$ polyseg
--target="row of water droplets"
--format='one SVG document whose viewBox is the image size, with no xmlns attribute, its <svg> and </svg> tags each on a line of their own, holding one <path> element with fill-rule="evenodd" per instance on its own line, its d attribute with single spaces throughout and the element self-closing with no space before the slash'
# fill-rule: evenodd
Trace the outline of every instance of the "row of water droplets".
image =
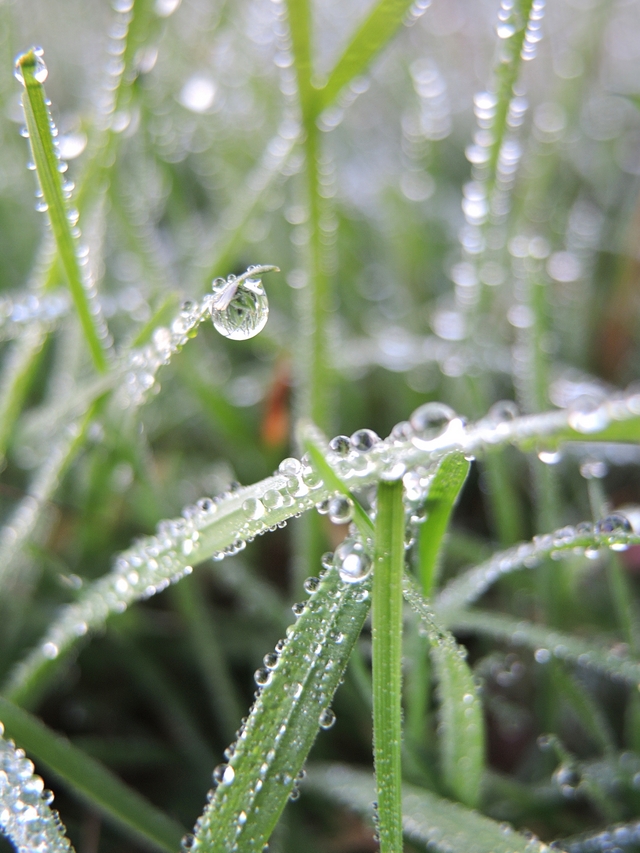
<svg viewBox="0 0 640 853">
<path fill-rule="evenodd" d="M 225 337 L 234 340 L 246 340 L 258 334 L 267 322 L 269 311 L 268 300 L 259 275 L 278 268 L 270 266 L 250 266 L 245 274 L 238 277 L 232 274 L 225 278 L 216 278 L 212 285 L 212 293 L 208 294 L 199 302 L 185 301 L 170 326 L 156 328 L 148 344 L 127 353 L 123 360 L 124 381 L 116 392 L 116 401 L 123 408 L 140 406 L 150 393 L 159 389 L 156 383 L 156 374 L 160 367 L 169 363 L 171 356 L 180 351 L 190 338 L 194 338 L 203 320 L 211 320 L 217 331 Z"/>
<path fill-rule="evenodd" d="M 78 602 L 67 606 L 52 626 L 40 646 L 15 670 L 11 683 L 15 688 L 91 629 L 102 626 L 109 613 L 121 612 L 132 602 L 156 593 L 191 570 L 191 564 L 210 558 L 218 560 L 242 550 L 249 541 L 317 505 L 321 512 L 330 509 L 324 501 L 336 498 L 336 492 L 325 485 L 308 457 L 284 459 L 276 474 L 252 486 L 235 489 L 217 498 L 205 498 L 184 510 L 182 518 L 160 522 L 157 535 L 145 538 L 117 558 L 113 571 L 86 588 Z M 350 437 L 337 436 L 328 444 L 327 461 L 350 488 L 361 489 L 385 478 L 403 479 L 408 510 L 417 512 L 426 497 L 438 460 L 451 451 L 463 452 L 469 458 L 490 446 L 552 436 L 568 426 L 586 435 L 600 431 L 612 422 L 640 417 L 640 394 L 614 398 L 593 407 L 582 405 L 573 410 L 519 418 L 501 411 L 469 428 L 447 405 L 432 402 L 419 407 L 407 422 L 398 423 L 385 441 L 369 429 L 359 430 Z M 359 580 L 370 572 L 370 556 L 367 545 L 343 545 L 336 551 L 342 578 Z M 335 521 L 342 523 L 347 520 L 348 508 L 341 499 L 333 508 Z M 597 544 L 607 545 L 604 534 L 598 534 Z M 550 543 L 549 552 L 557 548 Z"/>
<path fill-rule="evenodd" d="M 43 780 L 34 773 L 34 765 L 25 755 L 24 750 L 16 748 L 13 741 L 4 739 L 4 728 L 0 722 L 0 829 L 5 836 L 9 838 L 19 853 L 73 853 L 73 849 L 67 837 L 57 812 L 50 808 L 53 798 L 52 792 L 44 788 Z"/>
<path fill-rule="evenodd" d="M 640 544 L 640 532 L 635 530 L 626 514 L 618 512 L 594 523 L 582 522 L 574 526 L 565 526 L 551 533 L 536 535 L 532 541 L 520 544 L 494 555 L 490 559 L 450 582 L 436 598 L 435 607 L 438 613 L 448 616 L 474 602 L 495 582 L 502 576 L 522 568 L 536 568 L 545 558 L 560 559 L 576 555 L 583 555 L 590 559 L 596 559 L 600 556 L 602 547 L 621 552 L 631 545 Z M 629 515 L 635 516 L 638 512 L 630 509 Z"/>
<path fill-rule="evenodd" d="M 29 293 L 25 296 L 21 293 L 14 296 L 5 296 L 0 299 L 0 341 L 13 340 L 23 334 L 25 327 L 35 323 L 51 328 L 63 317 L 67 315 L 70 307 L 70 300 L 66 292 L 59 291 L 49 294 L 41 294 Z"/>
<path fill-rule="evenodd" d="M 362 618 L 368 607 L 368 588 L 356 589 L 349 583 L 345 584 L 336 572 L 333 559 L 324 557 L 321 577 L 308 579 L 305 588 L 309 596 L 308 601 L 292 606 L 297 621 L 286 629 L 286 638 L 278 641 L 273 651 L 264 656 L 263 665 L 254 675 L 257 690 L 252 710 L 239 729 L 236 742 L 225 751 L 226 762 L 216 767 L 213 773 L 214 786 L 209 793 L 207 807 L 196 825 L 194 835 L 190 834 L 183 839 L 183 850 L 211 849 L 207 846 L 221 838 L 220 815 L 228 804 L 232 808 L 230 850 L 244 849 L 260 851 L 266 839 L 242 836 L 253 812 L 259 812 L 259 795 L 266 795 L 266 785 L 282 786 L 281 800 L 296 801 L 299 796 L 299 787 L 305 775 L 304 769 L 291 765 L 286 755 L 291 751 L 292 717 L 297 714 L 314 729 L 329 729 L 335 724 L 335 715 L 328 705 L 340 679 L 348 658 L 346 636 L 339 628 L 340 616 L 352 622 L 353 616 L 343 616 L 349 599 L 365 608 L 360 614 Z M 267 751 L 254 758 L 254 767 L 247 767 L 246 761 L 251 752 L 255 735 L 265 741 L 265 725 L 271 729 Z M 231 788 L 243 785 L 242 796 L 235 801 Z M 273 717 L 275 707 L 280 708 L 277 716 Z"/>
<path fill-rule="evenodd" d="M 45 96 L 44 101 L 49 123 L 50 139 L 55 157 L 58 177 L 54 173 L 51 177 L 54 183 L 58 183 L 62 197 L 62 204 L 67 220 L 78 272 L 86 297 L 94 328 L 99 339 L 105 348 L 111 347 L 112 341 L 102 311 L 90 262 L 88 245 L 81 243 L 81 233 L 78 223 L 79 214 L 77 209 L 70 205 L 75 184 L 64 176 L 68 169 L 68 164 L 60 156 L 58 140 L 58 130 L 54 123 L 49 110 L 52 102 Z M 47 79 L 48 71 L 44 61 L 42 48 L 34 47 L 26 54 L 19 55 L 16 59 L 14 67 L 14 76 L 25 87 L 22 64 L 25 57 L 31 53 L 35 61 L 34 76 L 36 81 L 41 84 Z M 48 203 L 44 196 L 38 175 L 30 139 L 30 133 L 26 125 L 21 129 L 21 135 L 29 140 L 30 154 L 28 168 L 35 171 L 36 181 L 36 211 L 48 213 Z M 26 90 L 23 94 L 23 104 L 29 96 Z M 44 148 L 48 148 L 48 139 L 43 141 Z M 50 221 L 47 217 L 47 222 L 50 227 Z"/>
<path fill-rule="evenodd" d="M 541 37 L 541 24 L 546 0 L 533 0 L 524 19 L 528 4 L 514 0 L 502 0 L 498 16 L 499 56 L 492 87 L 474 96 L 474 110 L 478 126 L 472 143 L 465 152 L 472 167 L 472 179 L 463 189 L 462 208 L 466 223 L 460 234 L 464 258 L 452 271 L 457 306 L 464 316 L 479 302 L 482 286 L 494 287 L 504 282 L 506 275 L 501 260 L 505 242 L 504 223 L 510 208 L 510 197 L 521 155 L 521 147 L 516 136 L 517 129 L 522 125 L 527 106 L 523 88 L 517 82 L 517 72 L 521 61 L 535 57 L 535 46 Z"/>
</svg>

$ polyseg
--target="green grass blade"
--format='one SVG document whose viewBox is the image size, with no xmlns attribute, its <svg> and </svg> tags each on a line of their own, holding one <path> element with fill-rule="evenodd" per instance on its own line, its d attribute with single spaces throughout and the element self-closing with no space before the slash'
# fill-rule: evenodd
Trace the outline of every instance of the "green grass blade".
<svg viewBox="0 0 640 853">
<path fill-rule="evenodd" d="M 54 733 L 36 718 L 0 696 L 0 715 L 8 735 L 16 740 L 20 746 L 48 768 L 85 801 L 111 819 L 131 835 L 158 850 L 176 853 L 184 832 L 179 825 L 159 811 L 135 791 L 127 786 L 105 767 L 79 750 L 64 738 Z"/>
<path fill-rule="evenodd" d="M 586 689 L 558 662 L 554 662 L 555 664 L 552 669 L 552 679 L 558 696 L 563 698 L 570 707 L 591 740 L 595 744 L 603 751 L 611 754 L 615 752 L 615 739 L 608 720 Z"/>
<path fill-rule="evenodd" d="M 452 580 L 435 599 L 434 608 L 446 622 L 450 615 L 474 602 L 495 582 L 502 576 L 525 567 L 533 568 L 539 565 L 550 556 L 559 557 L 585 551 L 590 548 L 613 547 L 623 547 L 634 544 L 640 544 L 640 534 L 622 528 L 614 533 L 599 531 L 597 524 L 584 523 L 574 527 L 565 527 L 551 533 L 536 536 L 533 540 L 495 554 L 479 566 L 469 569 L 461 575 Z"/>
<path fill-rule="evenodd" d="M 365 73 L 373 59 L 390 40 L 401 25 L 413 3 L 413 0 L 380 0 L 354 34 L 349 43 L 331 71 L 325 84 L 321 89 L 318 96 L 316 110 L 317 114 L 332 104 L 345 86 L 358 76 Z"/>
<path fill-rule="evenodd" d="M 313 104 L 316 94 L 312 85 L 313 70 L 312 49 L 312 33 L 311 8 L 308 0 L 287 0 L 287 12 L 293 52 L 300 104 L 305 128 L 313 118 Z"/>
<path fill-rule="evenodd" d="M 403 784 L 403 831 L 406 838 L 416 844 L 441 853 L 545 853 L 549 848 L 534 838 L 527 837 L 467 808 L 412 785 Z M 314 765 L 309 771 L 308 783 L 318 794 L 351 809 L 364 816 L 369 815 L 375 791 L 372 775 L 365 771 L 356 770 L 341 764 L 327 765 Z"/>
<path fill-rule="evenodd" d="M 427 598 L 431 595 L 437 580 L 438 559 L 446 530 L 457 499 L 468 475 L 470 463 L 462 454 L 454 453 L 443 459 L 431 483 L 426 503 L 427 519 L 420 529 L 418 550 L 419 572 L 423 593 Z"/>
<path fill-rule="evenodd" d="M 372 666 L 374 745 L 380 845 L 380 853 L 402 853 L 401 745 L 402 741 L 401 671 L 402 641 L 402 582 L 405 550 L 404 543 L 405 521 L 402 480 L 394 482 L 381 482 L 378 487 L 375 532 L 374 572 L 372 602 Z"/>
<path fill-rule="evenodd" d="M 261 852 L 296 785 L 296 780 L 321 725 L 328 728 L 334 718 L 328 707 L 343 674 L 369 608 L 369 589 L 367 579 L 358 584 L 343 584 L 335 567 L 326 573 L 296 622 L 287 632 L 288 636 L 273 670 L 261 672 L 257 680 L 268 680 L 261 690 L 238 740 L 232 748 L 228 767 L 220 770 L 222 781 L 197 824 L 192 851 L 207 851 L 211 853 L 235 849 L 240 853 Z"/>
<path fill-rule="evenodd" d="M 44 88 L 36 76 L 41 60 L 31 49 L 19 57 L 16 66 L 23 77 L 25 89 L 22 101 L 33 159 L 60 259 L 66 275 L 74 303 L 94 365 L 99 372 L 106 372 L 108 367 L 105 349 L 104 335 L 97 325 L 78 255 L 77 239 L 73 236 L 70 221 L 70 208 L 64 196 L 62 176 L 58 168 L 59 160 L 54 146 L 51 127 L 51 120 L 45 99 Z"/>
<path fill-rule="evenodd" d="M 33 324 L 15 341 L 4 363 L 0 383 L 0 459 L 4 458 L 14 424 L 20 412 L 38 363 L 37 357 L 42 350 L 46 336 L 45 328 L 40 324 Z"/>
<path fill-rule="evenodd" d="M 640 685 L 640 661 L 630 656 L 617 645 L 608 647 L 605 640 L 598 642 L 563 633 L 545 626 L 515 619 L 501 614 L 471 610 L 452 614 L 448 621 L 448 626 L 457 632 L 480 633 L 510 644 L 531 649 L 539 653 L 536 658 L 543 663 L 553 657 L 607 675 L 615 681 L 623 681 L 634 686 Z"/>
<path fill-rule="evenodd" d="M 431 645 L 431 653 L 438 682 L 438 690 L 441 706 L 440 718 L 442 771 L 447 789 L 461 802 L 471 807 L 478 807 L 481 790 L 480 786 L 484 765 L 485 737 L 482 704 L 470 669 L 466 661 L 466 651 L 461 648 L 449 631 L 442 626 L 427 602 L 408 576 L 404 585 L 404 597 L 418 615 Z"/>
<path fill-rule="evenodd" d="M 2 809 L 0 816 L 0 832 L 12 841 L 17 851 L 45 850 L 49 853 L 73 853 L 73 849 L 65 834 L 65 829 L 58 817 L 49 807 L 50 800 L 49 795 L 44 795 L 44 784 L 42 779 L 33 773 L 33 766 L 29 760 L 24 758 L 24 751 L 15 747 L 14 743 L 0 736 L 0 764 L 3 776 Z M 0 723 L 0 733 L 4 732 Z"/>
</svg>

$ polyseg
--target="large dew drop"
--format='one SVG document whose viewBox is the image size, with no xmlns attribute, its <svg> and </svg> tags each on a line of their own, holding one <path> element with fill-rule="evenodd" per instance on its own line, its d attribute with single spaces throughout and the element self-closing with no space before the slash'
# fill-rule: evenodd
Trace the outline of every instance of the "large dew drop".
<svg viewBox="0 0 640 853">
<path fill-rule="evenodd" d="M 232 340 L 247 340 L 257 335 L 264 327 L 268 319 L 269 309 L 268 301 L 261 279 L 247 278 L 238 282 L 234 276 L 229 276 L 226 280 L 221 278 L 215 279 L 213 283 L 214 299 L 211 314 L 214 327 L 221 335 Z"/>
<path fill-rule="evenodd" d="M 44 83 L 48 76 L 48 70 L 43 58 L 43 49 L 40 47 L 33 47 L 28 51 L 17 56 L 14 63 L 14 76 L 22 85 L 26 85 L 24 77 L 23 68 L 24 65 L 34 66 L 34 76 L 36 81 L 40 83 Z"/>
</svg>

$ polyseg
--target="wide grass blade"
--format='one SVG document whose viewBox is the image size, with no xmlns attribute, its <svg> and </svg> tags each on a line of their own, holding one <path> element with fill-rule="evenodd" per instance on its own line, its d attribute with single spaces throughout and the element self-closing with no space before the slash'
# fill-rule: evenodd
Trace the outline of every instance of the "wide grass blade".
<svg viewBox="0 0 640 853">
<path fill-rule="evenodd" d="M 536 839 L 527 837 L 476 812 L 412 785 L 403 784 L 403 831 L 406 838 L 419 845 L 441 853 L 544 853 L 550 848 Z M 309 785 L 322 796 L 347 807 L 364 816 L 370 816 L 375 790 L 372 774 L 340 764 L 327 765 L 314 765 L 309 771 Z"/>
<path fill-rule="evenodd" d="M 6 733 L 13 738 L 30 754 L 48 768 L 85 801 L 114 821 L 131 835 L 158 850 L 174 853 L 178 848 L 184 832 L 179 825 L 159 811 L 139 794 L 127 786 L 105 767 L 72 745 L 69 741 L 51 731 L 39 720 L 4 698 L 0 696 L 0 718 L 4 724 Z"/>
<path fill-rule="evenodd" d="M 405 518 L 402 480 L 394 482 L 381 482 L 378 487 L 375 532 L 374 570 L 372 604 L 372 668 L 374 747 L 380 845 L 380 853 L 402 853 L 401 745 L 402 741 L 402 710 L 401 703 L 402 687 L 402 581 L 405 549 L 404 544 Z"/>
<path fill-rule="evenodd" d="M 60 162 L 53 142 L 51 117 L 48 110 L 43 86 L 38 77 L 47 77 L 43 59 L 31 49 L 19 57 L 16 64 L 17 73 L 23 80 L 25 88 L 22 101 L 33 160 L 58 252 L 59 257 L 67 278 L 74 303 L 95 368 L 100 372 L 107 372 L 108 364 L 105 349 L 105 334 L 96 321 L 95 296 L 89 296 L 87 281 L 80 262 L 79 244 L 72 231 L 71 219 L 73 214 L 63 191 L 63 178 L 58 166 Z"/>
<path fill-rule="evenodd" d="M 261 686 L 254 705 L 237 741 L 228 751 L 229 764 L 219 768 L 214 775 L 220 783 L 196 826 L 192 850 L 213 853 L 224 850 L 262 851 L 285 805 L 299 783 L 301 770 L 319 729 L 330 727 L 335 719 L 329 705 L 346 667 L 353 646 L 359 634 L 370 605 L 368 582 L 344 584 L 335 565 L 325 575 L 302 610 L 296 623 L 287 630 L 287 638 L 276 653 L 267 657 L 265 669 L 256 672 L 256 680 Z"/>
<path fill-rule="evenodd" d="M 471 807 L 475 807 L 479 804 L 481 789 L 480 785 L 484 766 L 485 738 L 482 704 L 470 669 L 466 661 L 466 651 L 460 647 L 448 630 L 442 626 L 427 602 L 408 576 L 404 583 L 404 597 L 420 617 L 422 627 L 430 643 L 440 699 L 440 741 L 442 772 L 446 787 L 458 800 Z"/>
</svg>

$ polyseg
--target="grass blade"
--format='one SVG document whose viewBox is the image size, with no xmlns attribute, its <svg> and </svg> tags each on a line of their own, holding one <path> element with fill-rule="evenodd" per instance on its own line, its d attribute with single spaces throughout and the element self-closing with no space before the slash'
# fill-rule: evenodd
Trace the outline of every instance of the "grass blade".
<svg viewBox="0 0 640 853">
<path fill-rule="evenodd" d="M 605 641 L 598 642 L 559 632 L 542 625 L 516 620 L 502 614 L 471 610 L 454 614 L 448 619 L 448 626 L 454 631 L 462 633 L 467 632 L 484 634 L 515 646 L 527 647 L 539 653 L 536 658 L 541 664 L 554 657 L 559 660 L 585 667 L 606 675 L 618 682 L 622 681 L 634 686 L 640 685 L 640 661 L 630 656 L 617 644 L 613 647 L 607 646 Z"/>
<path fill-rule="evenodd" d="M 443 775 L 447 788 L 458 800 L 471 807 L 477 807 L 480 797 L 480 786 L 484 763 L 485 739 L 482 706 L 471 671 L 466 661 L 466 651 L 459 646 L 450 632 L 443 628 L 426 601 L 411 580 L 407 577 L 404 584 L 404 597 L 418 615 L 431 645 L 431 654 L 435 669 L 441 706 L 441 750 Z"/>
<path fill-rule="evenodd" d="M 550 849 L 535 838 L 527 837 L 476 812 L 412 785 L 403 784 L 403 832 L 407 839 L 429 849 L 443 853 L 544 853 Z M 353 769 L 341 764 L 315 765 L 309 772 L 309 784 L 319 794 L 354 810 L 365 817 L 369 815 L 375 794 L 374 782 L 370 773 Z"/>
<path fill-rule="evenodd" d="M 468 475 L 471 463 L 461 454 L 454 453 L 443 459 L 431 484 L 425 507 L 428 517 L 420 529 L 418 550 L 419 558 L 419 572 L 423 593 L 427 598 L 431 595 L 437 579 L 438 560 L 441 550 L 442 542 L 455 504 Z"/>
<path fill-rule="evenodd" d="M 46 68 L 40 56 L 31 49 L 19 57 L 16 63 L 17 75 L 22 77 L 25 88 L 22 101 L 33 159 L 60 259 L 66 275 L 74 303 L 95 368 L 100 372 L 105 373 L 108 367 L 105 351 L 105 335 L 96 322 L 96 314 L 89 295 L 78 253 L 77 239 L 73 235 L 70 220 L 72 214 L 64 194 L 58 156 L 54 147 L 51 120 L 46 103 L 44 88 L 38 78 L 46 77 Z"/>
<path fill-rule="evenodd" d="M 229 752 L 229 764 L 217 770 L 221 782 L 196 826 L 192 851 L 261 851 L 296 785 L 296 780 L 320 727 L 329 728 L 334 718 L 328 707 L 345 669 L 353 646 L 359 634 L 370 604 L 367 579 L 358 584 L 343 584 L 337 569 L 333 567 L 325 575 L 294 625 L 287 631 L 288 637 L 275 661 L 275 669 L 256 672 L 257 681 L 266 682 L 260 691 L 241 735 Z"/>
<path fill-rule="evenodd" d="M 316 114 L 331 105 L 340 93 L 354 78 L 365 73 L 374 58 L 393 36 L 402 23 L 413 4 L 413 0 L 380 0 L 354 34 L 346 48 L 330 73 L 325 85 L 320 90 L 317 101 Z"/>
<path fill-rule="evenodd" d="M 52 798 L 43 791 L 43 780 L 33 773 L 33 765 L 24 756 L 24 751 L 16 748 L 13 742 L 0 737 L 0 767 L 3 775 L 2 808 L 0 815 L 0 831 L 12 841 L 19 853 L 25 853 L 29 851 L 46 849 L 47 853 L 73 853 L 73 849 L 65 834 L 64 826 L 48 806 Z M 4 732 L 0 723 L 0 735 Z"/>
<path fill-rule="evenodd" d="M 375 545 L 372 605 L 372 664 L 374 743 L 380 846 L 381 853 L 402 853 L 401 745 L 402 737 L 401 681 L 402 631 L 402 578 L 404 570 L 404 541 L 405 521 L 402 480 L 394 482 L 380 482 L 377 494 L 378 501 L 375 530 Z"/>
<path fill-rule="evenodd" d="M 455 613 L 477 600 L 487 589 L 503 575 L 525 567 L 534 568 L 552 555 L 557 558 L 570 555 L 591 548 L 612 547 L 617 548 L 640 543 L 640 534 L 624 527 L 624 522 L 613 534 L 601 528 L 597 522 L 595 526 L 585 522 L 573 527 L 565 527 L 551 533 L 537 536 L 530 542 L 519 544 L 505 551 L 496 553 L 488 560 L 476 567 L 470 569 L 450 582 L 437 597 L 434 603 L 435 610 L 446 621 Z"/>
<path fill-rule="evenodd" d="M 179 825 L 159 811 L 135 791 L 127 786 L 105 767 L 72 745 L 64 738 L 54 733 L 36 718 L 0 696 L 0 715 L 8 735 L 16 739 L 24 749 L 59 777 L 84 800 L 116 822 L 130 834 L 156 849 L 173 853 L 178 849 L 184 831 Z"/>
</svg>

